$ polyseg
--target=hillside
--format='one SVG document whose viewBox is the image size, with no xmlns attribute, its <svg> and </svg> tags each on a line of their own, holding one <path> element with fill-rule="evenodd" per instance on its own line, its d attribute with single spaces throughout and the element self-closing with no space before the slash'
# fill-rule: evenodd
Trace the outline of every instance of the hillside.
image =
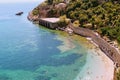
<svg viewBox="0 0 120 80">
<path fill-rule="evenodd" d="M 39 5 L 35 8 L 29 13 L 28 19 L 32 21 L 37 21 L 39 17 L 40 18 L 44 18 L 49 17 L 49 18 L 53 17 L 68 18 L 72 20 L 70 21 L 74 23 L 72 24 L 76 24 L 80 27 L 87 28 L 98 32 L 101 36 L 102 37 L 106 37 L 113 41 L 118 41 L 116 42 L 120 43 L 120 1 L 118 0 L 46 0 L 46 1 Z M 115 74 L 117 75 L 116 80 L 120 80 L 120 78 L 119 73 Z M 64 21 L 64 24 L 62 23 L 63 26 L 65 24 L 66 26 L 66 21 Z"/>
<path fill-rule="evenodd" d="M 79 20 L 80 26 L 81 27 L 88 28 L 96 31 L 103 36 L 105 36 L 112 40 L 116 40 L 120 43 L 120 13 L 120 1 L 118 0 L 48 0 L 39 5 L 35 8 L 33 10 L 31 14 L 29 14 L 35 17 L 32 17 L 32 20 L 37 20 L 37 18 L 42 17 L 59 17 L 63 15 L 65 15 L 73 21 L 78 20 Z"/>
<path fill-rule="evenodd" d="M 118 42 L 120 42 L 120 16 L 119 12 L 120 14 L 120 4 L 118 2 L 110 1 L 100 3 L 99 1 L 95 0 L 88 1 L 86 0 L 82 1 L 78 0 L 80 1 L 75 1 L 74 3 L 74 1 L 69 4 L 68 5 L 66 12 L 67 17 L 71 18 L 72 19 L 79 20 L 79 21 L 81 25 L 79 26 L 83 27 L 88 28 L 95 30 L 97 30 L 101 35 L 109 37 L 111 40 L 116 39 L 117 39 Z M 90 25 L 87 25 L 88 24 Z"/>
</svg>

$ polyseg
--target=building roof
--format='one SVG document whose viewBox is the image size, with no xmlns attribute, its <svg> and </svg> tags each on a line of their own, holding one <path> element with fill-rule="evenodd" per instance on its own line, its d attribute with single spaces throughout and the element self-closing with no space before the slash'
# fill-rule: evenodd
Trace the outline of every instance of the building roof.
<svg viewBox="0 0 120 80">
<path fill-rule="evenodd" d="M 56 23 L 61 19 L 57 18 L 40 18 L 41 20 L 46 21 L 52 23 Z"/>
</svg>

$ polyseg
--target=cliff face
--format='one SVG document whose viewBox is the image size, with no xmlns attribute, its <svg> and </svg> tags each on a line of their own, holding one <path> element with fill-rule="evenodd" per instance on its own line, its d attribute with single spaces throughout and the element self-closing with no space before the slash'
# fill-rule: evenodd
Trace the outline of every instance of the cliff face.
<svg viewBox="0 0 120 80">
<path fill-rule="evenodd" d="M 36 21 L 38 18 L 53 17 L 58 17 L 64 14 L 66 14 L 66 9 L 70 7 L 72 5 L 66 5 L 69 4 L 73 4 L 76 2 L 78 2 L 78 5 L 77 5 L 75 4 L 77 6 L 75 7 L 79 6 L 79 3 L 79 2 L 83 4 L 84 2 L 87 6 L 87 4 L 92 5 L 97 5 L 98 3 L 101 4 L 108 2 L 110 2 L 119 3 L 120 1 L 120 0 L 90 0 L 92 1 L 86 0 L 78 0 L 80 1 L 74 0 L 60 0 L 58 1 L 52 0 L 51 4 L 47 3 L 50 2 L 46 0 L 46 1 L 39 5 L 30 12 L 28 16 L 28 19 L 32 21 Z M 85 5 L 84 7 L 86 7 Z"/>
<path fill-rule="evenodd" d="M 27 15 L 28 20 L 33 21 L 33 22 L 38 20 L 39 16 L 37 15 L 33 15 L 32 12 L 33 11 L 29 12 L 28 17 Z"/>
<path fill-rule="evenodd" d="M 47 2 L 43 2 L 43 3 L 39 5 L 31 11 L 28 15 L 28 19 L 32 21 L 35 21 L 39 19 L 37 18 L 47 18 L 45 17 L 49 18 L 54 17 L 59 17 L 64 14 L 65 14 L 65 9 L 66 11 L 67 4 L 62 2 L 60 3 L 55 3 L 50 5 L 49 6 Z"/>
</svg>

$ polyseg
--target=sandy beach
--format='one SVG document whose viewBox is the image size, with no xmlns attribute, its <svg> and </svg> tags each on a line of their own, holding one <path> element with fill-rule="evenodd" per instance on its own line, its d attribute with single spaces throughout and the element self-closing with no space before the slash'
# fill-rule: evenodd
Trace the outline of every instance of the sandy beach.
<svg viewBox="0 0 120 80">
<path fill-rule="evenodd" d="M 112 61 L 112 60 L 109 59 L 99 48 L 94 45 L 89 51 L 88 49 L 87 61 L 86 59 L 86 64 L 75 79 L 76 80 L 113 80 L 114 72 L 114 65 Z"/>
<path fill-rule="evenodd" d="M 88 40 L 83 40 L 83 42 L 82 42 L 84 46 L 86 46 L 88 53 L 86 60 L 86 64 L 84 66 L 80 71 L 80 72 L 74 80 L 113 80 L 114 74 L 114 66 L 113 61 L 100 50 L 97 44 L 96 44 L 89 38 L 86 39 Z M 56 38 L 58 39 L 62 41 L 63 41 L 63 45 L 59 46 L 58 48 L 62 50 L 63 50 L 63 52 L 66 50 L 68 50 L 75 47 L 73 43 L 71 44 L 72 40 L 73 40 L 75 39 L 76 40 L 76 39 L 79 41 L 77 41 L 80 45 L 82 43 L 80 42 L 82 38 L 80 36 L 74 35 L 73 37 L 72 35 L 72 39 L 71 41 L 71 39 L 68 39 L 67 41 L 63 39 L 61 40 L 60 38 Z M 66 47 L 63 47 L 64 46 Z"/>
</svg>

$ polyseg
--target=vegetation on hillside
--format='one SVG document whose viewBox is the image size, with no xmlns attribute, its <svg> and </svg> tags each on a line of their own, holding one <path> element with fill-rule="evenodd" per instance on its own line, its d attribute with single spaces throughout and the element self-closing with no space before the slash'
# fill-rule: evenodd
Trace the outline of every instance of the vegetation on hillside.
<svg viewBox="0 0 120 80">
<path fill-rule="evenodd" d="M 81 27 L 87 28 L 98 31 L 102 36 L 106 36 L 110 39 L 112 40 L 116 40 L 120 43 L 120 12 L 120 1 L 118 0 L 46 0 L 45 2 L 41 4 L 36 8 L 33 10 L 33 14 L 35 15 L 39 15 L 41 17 L 59 17 L 63 15 L 65 15 L 73 21 L 71 22 L 77 21 L 77 23 L 79 22 L 80 24 L 77 24 Z M 65 4 L 59 4 L 61 3 L 65 3 L 65 1 L 66 1 L 70 2 L 66 4 L 67 6 L 63 5 Z M 64 6 L 62 9 L 61 6 Z"/>
<path fill-rule="evenodd" d="M 120 14 L 120 6 L 119 2 L 114 2 L 118 0 L 111 0 L 106 2 L 100 3 L 99 1 L 101 0 L 77 0 L 75 1 L 70 1 L 70 2 L 67 7 L 66 14 L 68 18 L 75 20 L 79 20 L 80 24 L 80 27 L 91 28 L 89 29 L 97 30 L 101 35 L 106 36 L 113 40 L 116 39 L 117 39 L 118 42 L 120 42 L 120 16 L 119 12 Z M 85 24 L 91 24 L 91 26 L 87 25 Z"/>
<path fill-rule="evenodd" d="M 69 22 L 69 18 L 72 21 L 74 26 L 77 27 L 82 27 L 91 29 L 97 31 L 101 36 L 105 36 L 112 40 L 117 40 L 119 44 L 120 42 L 120 0 L 46 0 L 46 1 L 39 5 L 32 11 L 33 15 L 41 17 L 60 17 L 60 22 L 58 23 L 60 27 L 65 27 Z M 117 74 L 117 80 L 120 80 L 120 70 Z M 65 1 L 68 1 L 66 4 Z M 61 3 L 63 4 L 60 4 Z"/>
<path fill-rule="evenodd" d="M 61 27 L 65 27 L 70 23 L 70 19 L 67 18 L 66 15 L 61 16 L 59 17 L 60 19 L 59 23 L 58 21 L 58 26 Z"/>
<path fill-rule="evenodd" d="M 114 76 L 114 80 L 120 80 L 120 68 L 119 68 L 115 70 Z"/>
</svg>

